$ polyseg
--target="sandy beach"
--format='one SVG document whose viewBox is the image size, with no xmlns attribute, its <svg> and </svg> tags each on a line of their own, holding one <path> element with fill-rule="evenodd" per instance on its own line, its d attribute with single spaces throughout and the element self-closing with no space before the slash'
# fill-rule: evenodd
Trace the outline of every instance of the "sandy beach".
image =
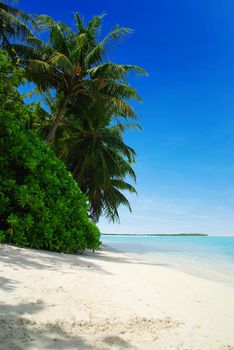
<svg viewBox="0 0 234 350">
<path fill-rule="evenodd" d="M 5 350 L 43 349 L 90 350 L 124 349 L 159 350 L 234 350 L 234 287 L 200 278 L 160 265 L 152 265 L 138 259 L 134 260 L 124 253 L 110 251 L 106 248 L 100 252 L 81 255 L 67 255 L 28 249 L 22 249 L 0 244 L 0 349 Z"/>
</svg>

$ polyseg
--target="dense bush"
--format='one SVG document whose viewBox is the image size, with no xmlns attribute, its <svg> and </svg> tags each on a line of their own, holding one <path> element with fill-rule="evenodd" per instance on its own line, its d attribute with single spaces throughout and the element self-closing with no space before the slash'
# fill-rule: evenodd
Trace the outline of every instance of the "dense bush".
<svg viewBox="0 0 234 350">
<path fill-rule="evenodd" d="M 74 180 L 63 164 L 48 147 L 27 125 L 31 117 L 31 111 L 24 104 L 21 97 L 17 91 L 16 86 L 20 81 L 20 73 L 11 64 L 4 54 L 0 53 L 0 174 L 0 242 L 12 243 L 16 245 L 47 249 L 69 253 L 88 248 L 99 248 L 99 230 L 88 217 L 88 208 L 86 198 L 82 193 Z"/>
</svg>

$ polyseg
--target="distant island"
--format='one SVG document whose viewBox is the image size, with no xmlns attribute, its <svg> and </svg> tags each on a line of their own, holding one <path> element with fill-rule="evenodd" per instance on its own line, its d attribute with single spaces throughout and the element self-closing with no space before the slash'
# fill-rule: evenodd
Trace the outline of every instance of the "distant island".
<svg viewBox="0 0 234 350">
<path fill-rule="evenodd" d="M 186 233 L 170 234 L 126 234 L 128 233 L 122 234 L 114 234 L 106 233 L 102 233 L 102 235 L 108 235 L 106 236 L 113 235 L 130 236 L 208 236 L 208 234 L 200 233 Z"/>
</svg>

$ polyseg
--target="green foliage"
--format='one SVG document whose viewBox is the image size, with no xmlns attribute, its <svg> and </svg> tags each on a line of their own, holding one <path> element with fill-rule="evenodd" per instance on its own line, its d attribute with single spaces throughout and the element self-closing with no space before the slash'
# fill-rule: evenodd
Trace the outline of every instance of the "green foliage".
<svg viewBox="0 0 234 350">
<path fill-rule="evenodd" d="M 78 33 L 74 32 L 61 22 L 56 22 L 46 15 L 37 17 L 41 27 L 49 32 L 49 44 L 41 41 L 29 40 L 26 46 L 15 47 L 19 54 L 19 58 L 25 62 L 27 74 L 37 85 L 36 91 L 44 101 L 43 105 L 33 104 L 36 115 L 33 125 L 37 130 L 40 136 L 49 142 L 59 158 L 62 159 L 77 181 L 82 191 L 87 195 L 90 205 L 90 215 L 94 221 L 98 221 L 102 214 L 111 221 L 119 221 L 118 209 L 121 204 L 131 210 L 130 203 L 124 195 L 125 191 L 136 193 L 135 188 L 125 180 L 129 177 L 135 182 L 135 175 L 131 165 L 135 162 L 135 151 L 124 143 L 123 134 L 124 130 L 130 126 L 137 127 L 136 123 L 128 123 L 129 119 L 137 120 L 134 109 L 129 105 L 128 100 L 141 100 L 136 90 L 129 85 L 128 80 L 129 74 L 134 73 L 138 75 L 147 74 L 142 68 L 134 65 L 120 65 L 108 61 L 106 56 L 107 50 L 113 43 L 132 31 L 128 29 L 117 27 L 100 42 L 100 26 L 104 15 L 94 16 L 87 26 L 77 13 L 76 18 Z M 53 87 L 53 95 L 47 89 Z M 47 110 L 42 109 L 47 104 Z"/>
<path fill-rule="evenodd" d="M 76 98 L 78 105 L 89 96 L 89 103 L 96 101 L 101 101 L 102 105 L 110 107 L 115 118 L 121 117 L 128 118 L 137 118 L 134 110 L 127 100 L 141 100 L 135 89 L 129 86 L 128 79 L 129 74 L 133 73 L 143 75 L 147 74 L 142 68 L 132 65 L 122 65 L 106 62 L 106 53 L 108 48 L 115 42 L 119 40 L 125 35 L 131 33 L 129 29 L 116 26 L 104 39 L 100 40 L 101 23 L 104 15 L 93 17 L 86 26 L 84 22 L 80 17 L 78 13 L 75 14 L 77 29 L 74 33 L 65 23 L 58 22 L 46 15 L 37 16 L 38 23 L 41 29 L 48 31 L 49 37 L 48 43 L 36 38 L 26 38 L 24 45 L 13 45 L 22 65 L 26 67 L 27 75 L 28 79 L 36 84 L 41 91 L 46 91 L 51 88 L 55 89 L 60 99 L 60 105 L 51 127 L 46 137 L 48 143 L 52 142 L 59 126 L 62 122 L 69 103 Z"/>
<path fill-rule="evenodd" d="M 124 205 L 131 211 L 130 203 L 122 192 L 127 191 L 131 193 L 136 193 L 135 188 L 125 180 L 126 176 L 134 182 L 136 181 L 136 176 L 132 167 L 135 162 L 136 152 L 124 142 L 120 125 L 107 125 L 105 121 L 106 117 L 104 107 L 95 105 L 87 109 L 87 115 L 83 109 L 82 118 L 73 120 L 69 119 L 70 125 L 65 123 L 64 126 L 68 131 L 64 133 L 62 146 L 59 151 L 60 142 L 54 144 L 57 153 L 72 172 L 74 177 L 78 182 L 83 192 L 86 193 L 89 199 L 91 210 L 91 217 L 97 222 L 102 214 L 111 221 L 119 221 L 118 209 L 120 205 Z M 88 117 L 92 114 L 92 120 Z"/>
<path fill-rule="evenodd" d="M 28 80 L 35 84 L 37 94 L 41 96 L 38 101 L 31 104 L 20 116 L 27 128 L 36 130 L 38 136 L 44 139 L 72 173 L 80 188 L 87 196 L 89 203 L 89 214 L 94 221 L 98 221 L 101 215 L 105 216 L 111 221 L 119 220 L 118 209 L 120 205 L 124 205 L 131 211 L 130 203 L 125 196 L 125 191 L 136 193 L 135 188 L 127 182 L 129 178 L 135 183 L 136 177 L 132 166 L 135 162 L 135 151 L 124 142 L 123 132 L 130 127 L 139 128 L 136 123 L 137 115 L 130 101 L 141 101 L 140 97 L 129 81 L 130 74 L 141 75 L 147 75 L 146 71 L 140 67 L 133 65 L 114 63 L 108 60 L 108 53 L 110 49 L 127 35 L 132 33 L 132 29 L 116 26 L 105 36 L 101 36 L 101 26 L 105 15 L 94 16 L 87 24 L 79 14 L 75 12 L 75 25 L 72 29 L 64 23 L 56 21 L 48 15 L 39 15 L 29 16 L 18 10 L 1 3 L 5 1 L 0 1 L 0 19 L 4 19 L 4 26 L 0 32 L 0 38 L 6 37 L 11 48 L 18 59 L 18 64 L 25 69 L 24 73 Z M 39 37 L 35 37 L 32 32 L 25 32 L 25 27 L 19 26 L 19 19 L 24 25 L 29 23 L 31 27 L 47 32 L 48 41 L 44 41 Z M 31 193 L 28 188 L 22 188 L 19 194 L 20 200 Z M 17 110 L 22 107 L 22 101 L 15 101 L 14 105 Z M 10 217 L 8 225 L 18 224 L 14 217 Z M 30 163 L 31 167 L 37 166 L 36 157 Z M 33 225 L 30 216 L 27 220 L 27 225 Z M 4 109 L 9 111 L 9 106 Z M 44 109 L 46 103 L 48 108 Z M 18 75 L 13 72 L 13 76 Z"/>
<path fill-rule="evenodd" d="M 123 132 L 128 128 L 140 129 L 139 125 L 134 123 L 129 123 L 125 121 L 116 123 L 109 124 L 111 112 L 110 108 L 107 108 L 99 103 L 95 103 L 86 105 L 79 105 L 79 111 L 76 111 L 76 106 L 71 104 L 67 109 L 63 123 L 59 126 L 51 147 L 72 173 L 82 191 L 87 195 L 90 205 L 90 215 L 96 223 L 102 214 L 110 221 L 119 221 L 118 207 L 122 204 L 131 211 L 130 203 L 123 193 L 125 192 L 136 193 L 135 188 L 125 180 L 127 176 L 133 183 L 137 180 L 132 166 L 135 162 L 135 152 L 132 148 L 125 144 L 123 137 Z M 43 105 L 47 105 L 49 111 L 45 111 L 39 104 L 33 105 L 35 112 L 35 122 L 33 123 L 39 135 L 44 136 L 59 104 L 57 103 L 55 98 L 48 94 L 43 94 Z M 41 118 L 39 122 L 38 118 L 39 114 Z M 75 117 L 79 113 L 79 118 Z"/>
<path fill-rule="evenodd" d="M 94 249 L 99 247 L 99 232 L 97 228 L 87 215 L 88 210 L 86 197 L 82 193 L 72 176 L 66 169 L 64 164 L 59 160 L 43 141 L 31 130 L 27 126 L 31 116 L 31 111 L 24 104 L 16 89 L 16 85 L 20 79 L 16 70 L 4 56 L 4 54 L 0 53 L 0 182 L 0 242 L 6 242 L 21 246 L 28 246 L 34 248 L 40 248 L 69 253 L 88 248 Z"/>
<path fill-rule="evenodd" d="M 29 36 L 33 36 L 32 32 L 28 26 L 29 25 L 35 29 L 38 29 L 37 23 L 33 19 L 31 16 L 20 10 L 16 8 L 9 5 L 8 3 L 11 2 L 14 4 L 17 1 L 13 1 L 0 0 L 0 48 L 7 50 L 11 57 L 16 57 L 10 41 L 15 39 L 22 40 Z"/>
</svg>

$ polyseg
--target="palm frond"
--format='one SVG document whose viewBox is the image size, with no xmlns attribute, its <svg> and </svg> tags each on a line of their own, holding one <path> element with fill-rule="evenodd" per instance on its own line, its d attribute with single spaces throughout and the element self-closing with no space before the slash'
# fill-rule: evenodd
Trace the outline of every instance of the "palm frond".
<svg viewBox="0 0 234 350">
<path fill-rule="evenodd" d="M 119 115 L 126 119 L 131 118 L 136 120 L 138 119 L 132 107 L 126 102 L 120 98 L 112 96 L 113 95 L 104 94 L 100 94 L 100 96 L 99 97 L 101 102 L 105 103 L 108 107 L 112 109 L 114 115 L 119 116 Z"/>
<path fill-rule="evenodd" d="M 21 17 L 23 20 L 28 21 L 30 20 L 30 15 L 29 15 L 22 11 L 17 8 L 13 7 L 6 3 L 8 2 L 6 1 L 1 0 L 0 3 L 0 11 L 3 11 L 12 14 L 12 15 Z M 16 4 L 18 2 L 16 1 L 12 1 L 12 3 Z"/>
<path fill-rule="evenodd" d="M 74 66 L 73 65 L 70 61 L 68 57 L 63 54 L 59 52 L 55 52 L 50 59 L 50 62 L 54 65 L 56 66 L 64 72 L 70 71 L 74 70 Z"/>
<path fill-rule="evenodd" d="M 99 34 L 101 29 L 100 27 L 103 20 L 106 14 L 104 13 L 100 14 L 102 15 L 94 16 L 88 23 L 88 28 L 87 28 L 89 33 L 95 37 Z"/>
<path fill-rule="evenodd" d="M 130 34 L 134 31 L 133 30 L 129 28 L 120 27 L 117 25 L 111 32 L 107 34 L 105 38 L 88 53 L 85 59 L 85 63 L 87 67 L 89 67 L 96 62 L 97 62 L 101 63 L 102 59 L 102 56 L 104 56 L 108 48 L 110 48 L 111 44 L 112 44 L 119 41 L 120 40 L 125 36 Z"/>
<path fill-rule="evenodd" d="M 126 131 L 127 129 L 142 130 L 142 126 L 139 124 L 128 122 L 122 123 L 118 118 L 117 121 L 117 125 L 113 127 L 115 127 L 118 128 L 121 132 L 122 133 Z"/>
<path fill-rule="evenodd" d="M 24 67 L 28 65 L 29 61 L 33 59 L 40 59 L 41 55 L 41 52 L 34 48 L 30 46 L 21 44 L 11 44 L 12 48 L 16 53 L 16 54 L 20 59 L 21 63 Z"/>
<path fill-rule="evenodd" d="M 46 45 L 46 43 L 42 40 L 34 36 L 30 36 L 26 37 L 22 40 L 25 42 L 31 47 L 42 50 L 49 49 L 48 45 Z"/>
<path fill-rule="evenodd" d="M 23 22 L 11 12 L 8 12 L 2 9 L 0 11 L 0 17 L 2 22 L 5 23 L 5 33 L 8 37 L 8 35 L 13 38 L 19 37 L 20 39 L 24 38 L 28 36 L 33 36 L 33 34 L 31 31 L 24 22 Z"/>
<path fill-rule="evenodd" d="M 111 180 L 112 187 L 113 185 L 114 187 L 119 189 L 120 190 L 128 191 L 128 192 L 137 194 L 137 191 L 136 190 L 132 185 L 121 179 L 117 179 L 115 178 Z"/>
<path fill-rule="evenodd" d="M 51 69 L 51 66 L 46 62 L 40 60 L 32 59 L 29 63 L 29 71 L 37 73 L 50 73 Z"/>
<path fill-rule="evenodd" d="M 147 73 L 143 68 L 133 65 L 124 65 L 114 64 L 110 62 L 106 62 L 108 63 L 101 64 L 87 70 L 87 73 L 94 79 L 98 77 L 105 77 L 112 78 L 118 80 L 122 80 L 126 81 L 126 77 L 131 73 L 134 73 L 138 75 L 147 75 Z"/>
<path fill-rule="evenodd" d="M 85 28 L 84 19 L 80 17 L 79 13 L 77 12 L 75 13 L 75 17 L 77 24 L 78 32 L 83 33 L 81 32 L 85 31 Z"/>
<path fill-rule="evenodd" d="M 40 29 L 45 30 L 47 31 L 52 29 L 57 26 L 57 22 L 51 17 L 47 15 L 34 15 L 34 16 L 37 21 L 40 28 Z"/>
</svg>

